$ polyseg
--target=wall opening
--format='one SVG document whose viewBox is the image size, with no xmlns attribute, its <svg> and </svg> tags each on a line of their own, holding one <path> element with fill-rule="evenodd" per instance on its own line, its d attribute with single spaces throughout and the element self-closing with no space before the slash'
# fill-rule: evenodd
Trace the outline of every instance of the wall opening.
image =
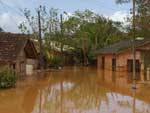
<svg viewBox="0 0 150 113">
<path fill-rule="evenodd" d="M 104 69 L 105 69 L 105 58 L 106 57 L 102 56 L 102 61 L 101 68 Z"/>
<path fill-rule="evenodd" d="M 112 61 L 112 71 L 116 71 L 116 58 L 113 58 Z"/>
<path fill-rule="evenodd" d="M 133 72 L 133 59 L 128 59 L 127 62 L 127 68 L 128 72 Z M 140 64 L 139 60 L 136 60 L 135 69 L 136 67 L 136 72 L 140 72 Z"/>
<path fill-rule="evenodd" d="M 15 64 L 10 64 L 10 68 L 14 70 L 16 70 L 16 64 L 14 63 Z"/>
</svg>

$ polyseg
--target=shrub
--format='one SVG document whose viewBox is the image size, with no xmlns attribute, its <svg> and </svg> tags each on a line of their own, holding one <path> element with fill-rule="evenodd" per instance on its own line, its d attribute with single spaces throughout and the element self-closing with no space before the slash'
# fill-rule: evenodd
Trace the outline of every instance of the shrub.
<svg viewBox="0 0 150 113">
<path fill-rule="evenodd" d="M 58 68 L 63 65 L 63 58 L 56 56 L 57 57 L 53 57 L 50 61 L 51 66 L 55 68 Z"/>
<path fill-rule="evenodd" d="M 10 88 L 15 87 L 16 81 L 16 77 L 17 79 L 15 72 L 12 70 L 7 68 L 3 68 L 1 69 L 0 70 L 0 88 Z"/>
<path fill-rule="evenodd" d="M 94 66 L 97 62 L 96 61 L 97 57 L 96 59 L 96 54 L 92 51 L 88 53 L 88 59 L 90 64 L 94 64 Z"/>
</svg>

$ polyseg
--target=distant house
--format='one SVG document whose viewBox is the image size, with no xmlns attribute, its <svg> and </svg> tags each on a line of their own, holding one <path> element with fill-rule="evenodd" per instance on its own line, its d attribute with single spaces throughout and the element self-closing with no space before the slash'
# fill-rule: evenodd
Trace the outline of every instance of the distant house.
<svg viewBox="0 0 150 113">
<path fill-rule="evenodd" d="M 37 69 L 38 63 L 38 55 L 33 42 L 31 41 L 27 35 L 18 34 L 6 33 L 0 33 L 0 68 L 5 66 L 11 68 L 15 70 L 18 75 L 30 75 L 32 74 L 34 69 Z"/>
<path fill-rule="evenodd" d="M 104 48 L 97 51 L 97 59 L 98 68 L 104 69 L 108 69 L 114 71 L 125 71 L 132 72 L 133 70 L 133 59 L 132 44 L 131 40 L 124 40 L 119 42 Z M 146 40 L 137 40 L 135 41 L 136 53 L 136 71 L 138 72 L 144 70 L 142 71 L 147 72 L 147 70 L 150 70 L 150 41 Z"/>
</svg>

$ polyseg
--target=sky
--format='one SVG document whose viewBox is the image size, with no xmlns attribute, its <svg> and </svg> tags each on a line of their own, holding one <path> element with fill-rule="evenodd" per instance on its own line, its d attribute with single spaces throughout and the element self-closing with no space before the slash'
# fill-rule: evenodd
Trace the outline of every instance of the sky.
<svg viewBox="0 0 150 113">
<path fill-rule="evenodd" d="M 127 4 L 119 5 L 115 3 L 115 0 L 0 0 L 0 27 L 2 27 L 5 31 L 10 32 L 20 32 L 18 28 L 19 23 L 23 22 L 21 21 L 26 21 L 25 17 L 23 15 L 20 10 L 21 9 L 29 8 L 35 15 L 35 9 L 40 5 L 44 5 L 48 8 L 46 9 L 54 8 L 58 8 L 60 12 L 66 11 L 67 12 L 71 14 L 75 11 L 77 10 L 81 10 L 82 11 L 86 9 L 89 9 L 93 11 L 94 12 L 109 18 L 115 21 L 125 22 L 125 19 L 130 13 L 131 4 Z"/>
</svg>

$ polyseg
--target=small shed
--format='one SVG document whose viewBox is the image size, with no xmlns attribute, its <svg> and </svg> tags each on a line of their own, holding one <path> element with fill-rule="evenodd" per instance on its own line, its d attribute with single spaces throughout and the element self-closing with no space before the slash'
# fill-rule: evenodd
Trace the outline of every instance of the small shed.
<svg viewBox="0 0 150 113">
<path fill-rule="evenodd" d="M 16 73 L 21 76 L 22 75 L 32 75 L 34 70 L 36 70 L 38 65 L 38 56 L 37 51 L 35 47 L 33 42 L 28 35 L 18 34 L 6 33 L 2 32 L 1 34 L 0 32 L 0 68 L 3 67 L 7 67 L 12 69 L 15 70 Z"/>
</svg>

